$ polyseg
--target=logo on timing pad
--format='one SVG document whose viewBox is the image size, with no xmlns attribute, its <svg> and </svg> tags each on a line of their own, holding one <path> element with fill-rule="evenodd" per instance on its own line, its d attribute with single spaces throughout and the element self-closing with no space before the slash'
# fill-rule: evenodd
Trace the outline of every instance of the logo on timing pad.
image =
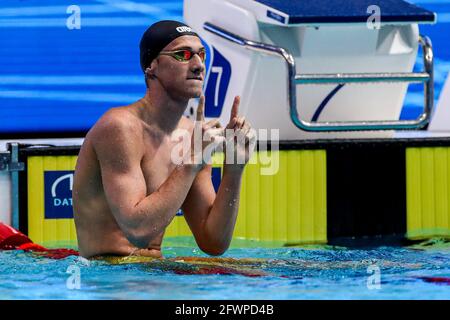
<svg viewBox="0 0 450 320">
<path fill-rule="evenodd" d="M 179 33 L 188 32 L 192 32 L 192 29 L 190 27 L 186 26 L 179 26 L 181 27 L 177 27 L 176 29 Z"/>
<path fill-rule="evenodd" d="M 45 209 L 45 219 L 62 219 L 73 218 L 72 196 L 72 192 L 74 171 L 44 171 Z"/>
</svg>

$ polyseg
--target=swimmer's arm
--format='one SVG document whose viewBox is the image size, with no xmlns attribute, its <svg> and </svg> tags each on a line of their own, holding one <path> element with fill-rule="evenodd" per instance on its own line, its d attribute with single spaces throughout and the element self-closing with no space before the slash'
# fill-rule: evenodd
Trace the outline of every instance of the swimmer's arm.
<svg viewBox="0 0 450 320">
<path fill-rule="evenodd" d="M 141 162 L 143 155 L 141 138 L 132 127 L 132 122 L 125 118 L 120 119 L 116 118 L 109 120 L 106 125 L 99 124 L 97 131 L 92 138 L 95 151 L 100 163 L 103 184 L 106 197 L 110 208 L 119 226 L 129 241 L 138 247 L 144 248 L 155 238 L 162 233 L 169 224 L 182 204 L 199 170 L 196 166 L 185 166 L 177 168 L 156 191 L 148 195 L 146 184 L 141 167 Z"/>
<path fill-rule="evenodd" d="M 200 172 L 194 182 L 182 207 L 185 214 L 185 217 L 200 249 L 206 253 L 212 255 L 221 255 L 227 250 L 230 244 L 235 226 L 239 207 L 239 200 L 243 168 L 232 168 L 225 165 L 223 174 L 219 189 L 216 196 L 211 180 L 212 167 L 208 165 Z"/>
</svg>

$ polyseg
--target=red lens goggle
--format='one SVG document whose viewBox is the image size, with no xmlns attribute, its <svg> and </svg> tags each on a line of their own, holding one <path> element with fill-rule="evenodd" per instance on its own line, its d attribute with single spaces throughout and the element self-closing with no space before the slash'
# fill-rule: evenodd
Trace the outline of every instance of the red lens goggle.
<svg viewBox="0 0 450 320">
<path fill-rule="evenodd" d="M 205 49 L 201 49 L 201 50 L 197 52 L 193 52 L 192 50 L 186 49 L 181 49 L 183 50 L 167 51 L 160 52 L 161 55 L 168 55 L 174 58 L 178 61 L 182 62 L 186 62 L 190 60 L 197 54 L 200 58 L 202 62 L 205 62 L 206 56 L 206 54 Z"/>
</svg>

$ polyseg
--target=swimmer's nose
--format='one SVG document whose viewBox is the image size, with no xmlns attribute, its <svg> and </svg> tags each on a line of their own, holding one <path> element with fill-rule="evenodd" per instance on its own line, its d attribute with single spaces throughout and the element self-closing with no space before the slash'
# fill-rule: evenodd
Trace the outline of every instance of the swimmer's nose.
<svg viewBox="0 0 450 320">
<path fill-rule="evenodd" d="M 204 63 L 201 61 L 200 57 L 196 54 L 191 60 L 191 71 L 195 74 L 197 75 L 203 72 L 205 69 Z"/>
</svg>

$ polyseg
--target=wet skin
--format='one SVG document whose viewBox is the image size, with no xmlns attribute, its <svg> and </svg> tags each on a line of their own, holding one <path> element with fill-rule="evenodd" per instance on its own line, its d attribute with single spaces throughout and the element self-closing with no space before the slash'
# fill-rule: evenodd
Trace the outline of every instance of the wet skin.
<svg viewBox="0 0 450 320">
<path fill-rule="evenodd" d="M 225 165 L 221 185 L 216 196 L 211 180 L 211 166 L 188 164 L 178 167 L 171 159 L 172 148 L 179 142 L 172 139 L 173 132 L 178 129 L 186 130 L 191 135 L 195 123 L 183 116 L 189 99 L 201 96 L 204 76 L 204 66 L 197 54 L 187 63 L 182 63 L 169 56 L 158 56 L 146 70 L 149 86 L 144 98 L 130 105 L 111 109 L 102 116 L 87 134 L 79 154 L 74 177 L 73 194 L 74 215 L 80 253 L 85 258 L 101 255 L 134 255 L 161 257 L 161 246 L 165 229 L 174 217 L 178 209 L 182 207 L 187 222 L 200 248 L 205 252 L 212 255 L 222 254 L 229 246 L 237 215 L 243 166 Z M 199 39 L 193 36 L 182 36 L 171 42 L 164 50 L 177 50 L 181 48 L 189 48 L 196 53 L 203 47 Z M 228 127 L 249 131 L 250 125 L 243 118 L 237 116 L 239 100 L 235 99 Z M 217 128 L 218 124 L 208 123 Z"/>
</svg>

